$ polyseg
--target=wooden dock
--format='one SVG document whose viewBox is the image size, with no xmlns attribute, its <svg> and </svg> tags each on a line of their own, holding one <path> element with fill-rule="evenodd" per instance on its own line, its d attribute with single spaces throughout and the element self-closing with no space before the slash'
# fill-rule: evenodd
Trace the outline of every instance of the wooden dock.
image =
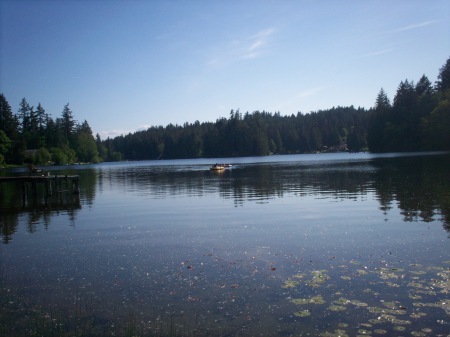
<svg viewBox="0 0 450 337">
<path fill-rule="evenodd" d="M 79 175 L 28 175 L 30 176 L 23 175 L 25 176 L 20 176 L 0 177 L 0 183 L 15 183 L 21 186 L 22 194 L 25 200 L 28 193 L 28 187 L 31 187 L 31 192 L 34 198 L 37 196 L 38 184 L 42 184 L 45 188 L 46 196 L 52 196 L 54 190 L 59 193 L 65 191 L 71 192 L 74 194 L 79 194 Z"/>
</svg>

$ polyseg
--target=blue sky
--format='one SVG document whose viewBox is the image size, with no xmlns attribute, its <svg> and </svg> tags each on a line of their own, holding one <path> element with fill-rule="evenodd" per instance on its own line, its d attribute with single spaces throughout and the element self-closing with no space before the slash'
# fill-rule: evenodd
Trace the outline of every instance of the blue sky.
<svg viewBox="0 0 450 337">
<path fill-rule="evenodd" d="M 440 69 L 450 56 L 450 0 L 415 1 L 358 0 L 353 1 L 297 0 L 183 0 L 172 1 L 144 0 L 119 1 L 111 0 L 46 1 L 0 0 L 0 89 L 16 113 L 23 96 L 35 108 L 39 102 L 53 118 L 59 117 L 66 102 L 79 122 L 87 120 L 94 132 L 100 134 L 102 139 L 152 126 L 212 121 L 222 117 L 229 117 L 230 110 L 279 112 L 283 115 L 302 113 L 339 106 L 372 107 L 379 90 L 383 87 L 392 101 L 400 81 L 407 79 L 417 82 L 424 73 L 434 84 Z"/>
</svg>

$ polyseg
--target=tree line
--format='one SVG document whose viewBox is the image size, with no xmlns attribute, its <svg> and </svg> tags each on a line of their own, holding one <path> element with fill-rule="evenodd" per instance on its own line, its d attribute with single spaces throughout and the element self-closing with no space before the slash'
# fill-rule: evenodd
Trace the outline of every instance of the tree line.
<svg viewBox="0 0 450 337">
<path fill-rule="evenodd" d="M 260 156 L 274 154 L 307 153 L 329 151 L 363 151 L 368 150 L 372 152 L 417 151 L 450 150 L 450 58 L 440 70 L 435 86 L 424 74 L 416 84 L 408 80 L 402 81 L 398 87 L 392 105 L 383 88 L 379 92 L 373 108 L 338 107 L 305 114 L 299 113 L 284 117 L 278 112 L 273 113 L 256 111 L 243 114 L 238 110 L 232 110 L 229 117 L 206 123 L 199 122 L 155 127 L 106 140 L 102 142 L 112 159 L 142 160 L 162 158 L 167 159 L 184 158 L 249 156 Z"/>
<path fill-rule="evenodd" d="M 36 110 L 23 98 L 18 111 L 14 115 L 4 95 L 0 94 L 0 162 L 21 163 L 27 160 L 43 163 L 53 162 L 57 164 L 72 163 L 76 161 L 87 162 L 158 159 L 232 157 L 239 156 L 261 156 L 273 154 L 307 153 L 330 151 L 365 151 L 378 152 L 450 150 L 450 57 L 440 71 L 434 86 L 424 74 L 415 85 L 413 81 L 405 80 L 400 83 L 392 103 L 382 88 L 378 94 L 373 108 L 337 107 L 305 114 L 299 113 L 285 116 L 277 112 L 258 111 L 242 113 L 238 110 L 231 110 L 229 117 L 218 119 L 214 122 L 194 122 L 181 125 L 153 126 L 146 130 L 101 140 L 98 134 L 94 137 L 87 121 L 80 124 L 76 122 L 68 104 L 64 107 L 60 117 L 53 120 L 39 103 Z"/>
<path fill-rule="evenodd" d="M 0 164 L 22 164 L 26 162 L 31 162 L 42 165 L 53 164 L 62 165 L 77 162 L 99 162 L 101 158 L 98 152 L 98 145 L 92 134 L 92 131 L 87 121 L 80 123 L 76 121 L 68 103 L 64 107 L 60 117 L 54 119 L 48 114 L 40 103 L 35 108 L 29 104 L 25 98 L 21 100 L 17 114 L 12 113 L 11 107 L 3 94 L 0 94 Z"/>
<path fill-rule="evenodd" d="M 367 134 L 368 145 L 372 152 L 392 152 L 442 150 L 450 150 L 450 57 L 439 72 L 438 79 L 434 86 L 424 74 L 416 84 L 407 80 L 400 82 L 392 104 L 382 88 L 376 99 L 374 108 L 371 114 Z"/>
</svg>

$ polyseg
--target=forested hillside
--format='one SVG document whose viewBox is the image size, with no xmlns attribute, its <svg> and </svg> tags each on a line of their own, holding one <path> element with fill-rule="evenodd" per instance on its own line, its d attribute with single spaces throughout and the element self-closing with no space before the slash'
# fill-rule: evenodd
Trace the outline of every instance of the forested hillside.
<svg viewBox="0 0 450 337">
<path fill-rule="evenodd" d="M 382 88 L 375 100 L 374 108 L 367 110 L 362 108 L 346 107 L 338 107 L 306 114 L 283 116 L 279 113 L 261 112 L 257 111 L 243 114 L 239 111 L 231 111 L 229 118 L 218 119 L 215 123 L 204 123 L 196 122 L 192 124 L 160 126 L 103 141 L 110 159 L 120 159 L 137 160 L 163 158 L 167 159 L 178 158 L 249 156 L 295 153 L 308 153 L 322 151 L 359 151 L 368 149 L 373 152 L 450 150 L 450 58 L 440 70 L 437 82 L 433 85 L 424 74 L 416 84 L 408 80 L 402 81 L 399 85 L 392 104 Z"/>
<path fill-rule="evenodd" d="M 239 110 L 231 112 L 229 118 L 218 119 L 215 123 L 204 123 L 196 122 L 192 124 L 187 123 L 182 126 L 153 127 L 146 130 L 118 137 L 104 142 L 110 153 L 119 152 L 125 159 L 136 160 L 163 158 L 167 159 L 176 158 L 251 156 L 261 156 L 276 153 L 302 153 L 318 151 L 336 151 L 345 147 L 347 140 L 350 149 L 357 150 L 366 147 L 365 138 L 369 113 L 363 109 L 356 109 L 352 107 L 340 107 L 305 115 L 300 114 L 289 116 L 258 111 L 242 114 Z"/>
<path fill-rule="evenodd" d="M 289 116 L 263 111 L 243 112 L 231 110 L 229 118 L 221 118 L 213 122 L 197 122 L 180 125 L 155 126 L 145 130 L 101 141 L 98 135 L 95 140 L 87 120 L 80 124 L 76 122 L 68 105 L 64 107 L 60 117 L 53 120 L 39 103 L 35 110 L 24 98 L 17 113 L 13 113 L 4 95 L 0 94 L 0 163 L 22 163 L 29 160 L 41 164 L 52 162 L 59 164 L 104 161 L 214 157 L 259 156 L 274 154 L 303 153 L 330 151 L 355 151 L 368 150 L 375 152 L 450 150 L 450 57 L 440 70 L 434 86 L 424 74 L 416 83 L 407 79 L 400 83 L 392 103 L 382 88 L 378 94 L 373 108 L 338 107 L 305 114 L 299 113 Z"/>
</svg>

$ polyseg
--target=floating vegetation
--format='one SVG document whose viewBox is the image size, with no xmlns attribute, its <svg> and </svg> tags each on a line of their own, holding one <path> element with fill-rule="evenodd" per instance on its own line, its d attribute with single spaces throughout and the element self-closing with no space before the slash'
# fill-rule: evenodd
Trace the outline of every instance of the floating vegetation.
<svg viewBox="0 0 450 337">
<path fill-rule="evenodd" d="M 283 288 L 292 288 L 296 286 L 300 283 L 299 281 L 289 280 L 287 280 L 282 287 Z"/>
<path fill-rule="evenodd" d="M 383 267 L 367 267 L 355 260 L 351 260 L 346 264 L 330 270 L 316 270 L 290 277 L 282 286 L 295 294 L 299 291 L 316 293 L 309 297 L 291 299 L 291 302 L 296 305 L 330 304 L 313 310 L 306 310 L 295 312 L 295 316 L 316 320 L 323 316 L 340 315 L 345 311 L 345 317 L 350 317 L 358 323 L 353 328 L 345 323 L 338 323 L 334 330 L 322 332 L 319 336 L 328 337 L 354 335 L 364 336 L 373 335 L 395 335 L 399 333 L 415 336 L 428 336 L 432 333 L 438 333 L 430 327 L 436 328 L 436 323 L 447 328 L 450 323 L 450 267 L 428 266 L 420 264 L 411 264 L 405 268 L 404 266 L 390 266 L 386 263 Z M 303 285 L 308 285 L 309 289 L 304 287 L 299 288 Z M 347 282 L 351 280 L 351 288 Z M 336 316 L 338 322 L 341 316 Z"/>
<path fill-rule="evenodd" d="M 367 307 L 368 305 L 367 303 L 359 301 L 360 300 L 352 300 L 354 301 L 350 301 L 350 303 L 356 306 L 361 307 Z"/>
<path fill-rule="evenodd" d="M 337 329 L 336 329 L 334 333 L 326 332 L 325 332 L 319 335 L 322 337 L 349 337 L 345 330 Z"/>
<path fill-rule="evenodd" d="M 387 330 L 381 329 L 375 329 L 374 332 L 374 334 L 382 335 L 387 334 Z"/>
<path fill-rule="evenodd" d="M 311 314 L 309 310 L 300 310 L 302 311 L 298 311 L 293 314 L 297 317 L 307 317 L 311 315 Z"/>
<path fill-rule="evenodd" d="M 328 280 L 331 278 L 327 275 L 325 270 L 316 270 L 318 271 L 313 271 L 311 272 L 312 276 L 312 279 L 306 281 L 306 284 L 310 286 L 310 287 L 317 288 L 319 287 Z"/>
<path fill-rule="evenodd" d="M 323 296 L 313 296 L 315 297 L 305 298 L 300 298 L 291 300 L 291 302 L 297 305 L 314 304 L 324 304 L 325 302 L 322 297 Z"/>
<path fill-rule="evenodd" d="M 327 308 L 331 311 L 345 311 L 347 308 L 344 306 L 336 305 L 332 305 Z"/>
</svg>

